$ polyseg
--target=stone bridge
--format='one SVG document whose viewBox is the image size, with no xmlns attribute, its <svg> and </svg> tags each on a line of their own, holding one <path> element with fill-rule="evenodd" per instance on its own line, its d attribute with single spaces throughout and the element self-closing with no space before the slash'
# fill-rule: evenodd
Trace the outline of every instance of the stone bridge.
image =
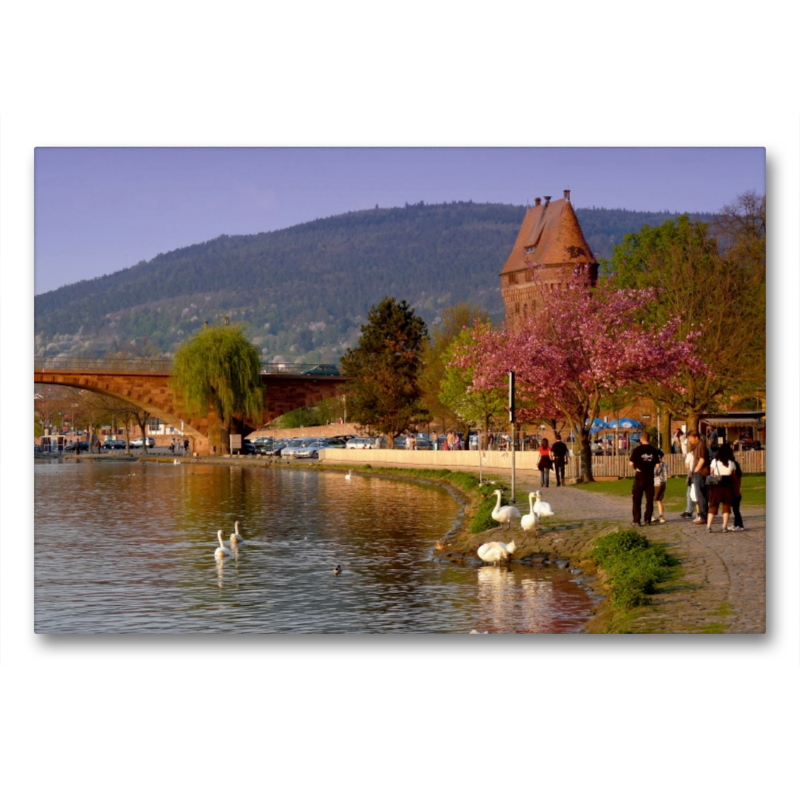
<svg viewBox="0 0 800 800">
<path fill-rule="evenodd" d="M 60 365 L 34 360 L 34 383 L 64 385 L 87 390 L 126 401 L 147 410 L 150 414 L 179 430 L 183 426 L 184 435 L 192 440 L 192 451 L 202 454 L 220 452 L 221 423 L 212 408 L 203 416 L 189 414 L 184 408 L 180 394 L 174 392 L 170 384 L 171 375 L 168 362 L 149 364 L 138 368 L 129 366 L 115 367 L 102 366 L 102 362 L 86 362 L 82 364 Z M 259 420 L 238 419 L 239 431 L 245 435 L 287 412 L 334 397 L 346 380 L 340 375 L 323 374 L 334 370 L 324 365 L 313 368 L 304 367 L 298 372 L 298 365 L 289 365 L 293 373 L 279 365 L 269 365 L 270 371 L 262 373 L 261 378 L 266 390 L 266 400 L 263 418 Z"/>
</svg>

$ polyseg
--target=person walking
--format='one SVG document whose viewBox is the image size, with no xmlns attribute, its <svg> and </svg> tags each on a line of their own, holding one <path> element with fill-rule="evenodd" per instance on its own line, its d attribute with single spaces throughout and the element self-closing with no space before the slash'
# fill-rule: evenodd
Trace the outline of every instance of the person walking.
<svg viewBox="0 0 800 800">
<path fill-rule="evenodd" d="M 696 430 L 690 430 L 687 435 L 694 456 L 691 477 L 695 492 L 695 500 L 698 506 L 698 516 L 693 520 L 694 524 L 707 524 L 708 504 L 705 480 L 710 471 L 709 466 L 710 462 L 708 449 Z"/>
<path fill-rule="evenodd" d="M 633 522 L 634 526 L 641 526 L 641 504 L 642 494 L 646 499 L 644 521 L 644 525 L 650 525 L 652 521 L 654 493 L 654 472 L 659 459 L 659 451 L 649 443 L 649 435 L 646 431 L 640 434 L 640 444 L 630 453 L 630 464 L 635 468 L 635 476 L 632 491 L 632 502 Z"/>
<path fill-rule="evenodd" d="M 541 487 L 545 488 L 549 488 L 549 472 L 553 463 L 553 454 L 547 438 L 543 438 L 540 447 L 538 448 L 539 458 L 537 467 L 540 471 L 541 479 Z"/>
<path fill-rule="evenodd" d="M 565 468 L 568 461 L 568 450 L 567 446 L 561 439 L 560 433 L 555 432 L 555 441 L 551 449 L 555 468 L 557 487 L 565 486 Z"/>
<path fill-rule="evenodd" d="M 733 481 L 736 470 L 736 465 L 730 445 L 724 443 L 719 449 L 716 458 L 710 463 L 710 474 L 717 480 L 708 487 L 708 500 L 707 533 L 711 532 L 713 518 L 722 504 L 723 534 L 730 531 L 728 525 L 733 499 Z"/>
<path fill-rule="evenodd" d="M 658 523 L 665 523 L 663 500 L 665 495 L 667 480 L 669 476 L 669 467 L 662 454 L 654 470 L 654 499 L 658 507 L 659 516 Z"/>
</svg>

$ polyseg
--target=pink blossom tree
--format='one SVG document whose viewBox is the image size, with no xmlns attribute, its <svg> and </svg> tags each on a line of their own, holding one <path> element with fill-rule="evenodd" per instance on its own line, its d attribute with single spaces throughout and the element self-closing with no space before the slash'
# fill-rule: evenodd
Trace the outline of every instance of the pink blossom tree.
<svg viewBox="0 0 800 800">
<path fill-rule="evenodd" d="M 474 329 L 471 345 L 457 348 L 450 364 L 472 372 L 472 391 L 486 391 L 507 385 L 507 371 L 515 371 L 518 395 L 532 418 L 564 417 L 572 430 L 580 433 L 585 480 L 592 481 L 590 427 L 599 410 L 601 399 L 619 390 L 635 388 L 656 381 L 671 385 L 682 368 L 703 372 L 708 370 L 696 354 L 694 341 L 699 332 L 691 332 L 681 340 L 678 335 L 680 317 L 669 319 L 661 326 L 647 326 L 641 322 L 644 310 L 656 300 L 654 290 L 616 289 L 603 281 L 594 289 L 578 269 L 559 284 L 540 287 L 537 305 L 531 315 L 513 330 Z"/>
</svg>

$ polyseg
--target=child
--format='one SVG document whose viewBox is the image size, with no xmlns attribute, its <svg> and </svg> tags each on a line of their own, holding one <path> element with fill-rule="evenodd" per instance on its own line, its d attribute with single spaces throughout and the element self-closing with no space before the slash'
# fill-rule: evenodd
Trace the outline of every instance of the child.
<svg viewBox="0 0 800 800">
<path fill-rule="evenodd" d="M 659 461 L 655 468 L 654 473 L 655 500 L 658 506 L 659 517 L 658 519 L 659 523 L 665 523 L 663 500 L 664 499 L 669 470 L 667 463 L 660 457 Z"/>
</svg>

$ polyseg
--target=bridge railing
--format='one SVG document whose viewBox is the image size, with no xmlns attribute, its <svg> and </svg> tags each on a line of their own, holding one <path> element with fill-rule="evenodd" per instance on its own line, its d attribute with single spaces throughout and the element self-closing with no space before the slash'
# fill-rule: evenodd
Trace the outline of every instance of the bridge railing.
<svg viewBox="0 0 800 800">
<path fill-rule="evenodd" d="M 34 370 L 67 370 L 106 371 L 117 370 L 122 371 L 162 373 L 171 371 L 173 361 L 171 357 L 157 358 L 90 358 L 57 356 L 55 357 L 34 357 Z M 309 375 L 314 376 L 340 376 L 338 366 L 333 364 L 274 362 L 261 362 L 261 374 Z"/>
</svg>

